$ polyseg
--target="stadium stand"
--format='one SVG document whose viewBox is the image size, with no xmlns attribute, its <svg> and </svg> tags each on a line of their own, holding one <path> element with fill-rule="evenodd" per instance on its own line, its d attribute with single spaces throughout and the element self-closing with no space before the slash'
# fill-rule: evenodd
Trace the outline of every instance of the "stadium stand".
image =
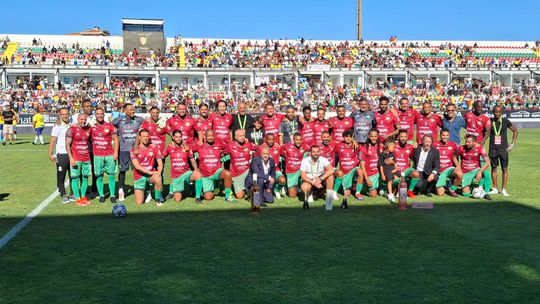
<svg viewBox="0 0 540 304">
<path fill-rule="evenodd" d="M 171 111 L 174 104 L 180 100 L 187 101 L 193 113 L 201 101 L 212 105 L 221 100 L 227 100 L 233 109 L 239 101 L 246 101 L 251 111 L 258 112 L 263 102 L 274 102 L 278 108 L 291 104 L 298 108 L 305 105 L 333 107 L 340 103 L 350 107 L 352 101 L 364 96 L 375 104 L 378 96 L 385 95 L 397 100 L 400 96 L 408 96 L 415 107 L 425 100 L 433 102 L 436 108 L 441 108 L 448 102 L 456 103 L 461 109 L 467 109 L 475 99 L 485 100 L 487 106 L 499 103 L 510 109 L 537 109 L 540 92 L 540 43 L 529 41 L 512 42 L 490 41 L 477 42 L 465 41 L 399 41 L 394 37 L 388 41 L 308 41 L 303 39 L 287 40 L 236 40 L 167 38 L 167 50 L 155 50 L 148 55 L 138 54 L 137 50 L 123 51 L 122 36 L 24 35 L 3 35 L 0 42 L 3 66 L 0 76 L 3 102 L 20 103 L 19 111 L 31 113 L 38 104 L 44 106 L 47 111 L 54 112 L 61 104 L 77 110 L 82 98 L 88 98 L 110 110 L 129 102 L 134 103 L 141 113 L 151 106 L 159 106 L 165 112 Z"/>
</svg>

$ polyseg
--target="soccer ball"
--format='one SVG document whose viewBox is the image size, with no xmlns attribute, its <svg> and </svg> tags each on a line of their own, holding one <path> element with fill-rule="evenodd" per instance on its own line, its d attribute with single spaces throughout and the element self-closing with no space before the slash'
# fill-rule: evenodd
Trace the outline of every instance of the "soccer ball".
<svg viewBox="0 0 540 304">
<path fill-rule="evenodd" d="M 127 209 L 124 204 L 119 203 L 121 204 L 115 204 L 112 209 L 112 215 L 116 218 L 121 218 L 126 216 L 127 214 Z"/>
<path fill-rule="evenodd" d="M 477 187 L 472 190 L 472 196 L 477 199 L 483 198 L 485 195 L 486 194 L 483 188 L 481 187 Z"/>
</svg>

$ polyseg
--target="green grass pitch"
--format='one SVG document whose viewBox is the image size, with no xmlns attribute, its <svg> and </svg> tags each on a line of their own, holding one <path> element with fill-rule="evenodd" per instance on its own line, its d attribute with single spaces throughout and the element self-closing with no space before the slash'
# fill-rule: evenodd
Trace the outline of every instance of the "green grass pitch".
<svg viewBox="0 0 540 304">
<path fill-rule="evenodd" d="M 95 199 L 90 206 L 62 205 L 58 197 L 0 251 L 0 303 L 354 303 L 538 303 L 540 296 L 540 206 L 538 198 L 540 175 L 538 130 L 521 130 L 518 145 L 511 154 L 509 192 L 511 197 L 494 196 L 494 201 L 459 198 L 433 198 L 435 209 L 400 211 L 382 198 L 358 202 L 353 199 L 350 209 L 325 212 L 321 200 L 309 211 L 302 211 L 300 201 L 282 199 L 256 216 L 249 215 L 247 201 L 227 205 L 221 197 L 200 207 L 191 198 L 179 203 L 168 201 L 160 209 L 152 203 L 136 207 L 132 196 L 127 199 L 128 216 L 123 219 L 112 218 L 110 201 L 101 205 Z M 0 237 L 8 231 L 55 190 L 55 170 L 46 153 L 46 146 L 32 146 L 29 137 L 22 137 L 14 146 L 0 146 Z"/>
</svg>

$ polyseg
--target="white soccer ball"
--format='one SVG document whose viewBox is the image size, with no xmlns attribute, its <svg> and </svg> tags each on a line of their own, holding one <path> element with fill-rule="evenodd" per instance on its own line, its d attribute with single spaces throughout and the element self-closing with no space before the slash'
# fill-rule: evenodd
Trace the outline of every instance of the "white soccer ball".
<svg viewBox="0 0 540 304">
<path fill-rule="evenodd" d="M 483 188 L 481 187 L 477 187 L 472 190 L 472 196 L 477 199 L 483 198 L 485 195 L 486 194 Z"/>
<path fill-rule="evenodd" d="M 112 209 L 112 215 L 116 218 L 121 218 L 126 216 L 127 214 L 127 209 L 124 204 L 118 203 L 120 204 L 115 204 Z"/>
</svg>

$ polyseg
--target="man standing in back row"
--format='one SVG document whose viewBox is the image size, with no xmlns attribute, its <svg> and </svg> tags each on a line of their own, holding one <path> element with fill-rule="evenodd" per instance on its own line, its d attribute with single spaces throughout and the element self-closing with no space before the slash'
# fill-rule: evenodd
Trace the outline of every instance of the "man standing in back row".
<svg viewBox="0 0 540 304">
<path fill-rule="evenodd" d="M 99 194 L 99 203 L 105 203 L 103 176 L 105 172 L 108 176 L 108 186 L 110 194 L 110 200 L 112 204 L 116 203 L 115 183 L 116 161 L 118 158 L 119 145 L 117 132 L 115 127 L 110 123 L 105 121 L 105 112 L 103 108 L 97 108 L 95 112 L 96 124 L 91 129 L 91 138 L 94 162 L 94 174 L 96 177 L 97 190 Z M 114 140 L 114 146 L 112 143 Z"/>
<path fill-rule="evenodd" d="M 130 153 L 130 151 L 134 148 L 140 127 L 144 120 L 143 118 L 135 116 L 135 109 L 133 104 L 123 104 L 123 110 L 124 114 L 116 118 L 112 121 L 112 125 L 116 127 L 119 135 L 120 148 L 119 151 L 119 169 L 118 184 L 119 188 L 118 197 L 118 201 L 123 201 L 125 193 L 124 190 L 126 173 L 132 166 L 132 159 Z"/>
<path fill-rule="evenodd" d="M 518 132 L 517 128 L 511 123 L 509 119 L 502 117 L 502 108 L 499 104 L 493 108 L 493 117 L 491 121 L 489 152 L 490 161 L 492 169 L 491 172 L 493 188 L 488 194 L 499 194 L 497 170 L 498 165 L 500 164 L 502 172 L 502 186 L 500 194 L 504 196 L 509 196 L 506 190 L 506 187 L 508 179 L 508 170 L 509 152 L 512 151 L 517 142 Z M 508 142 L 507 132 L 509 128 L 513 132 L 512 141 L 509 146 Z"/>
<path fill-rule="evenodd" d="M 479 144 L 484 147 L 485 141 L 490 134 L 491 125 L 491 121 L 489 117 L 482 113 L 482 101 L 475 101 L 473 104 L 473 111 L 465 113 L 466 128 L 468 133 L 476 136 Z"/>
</svg>

